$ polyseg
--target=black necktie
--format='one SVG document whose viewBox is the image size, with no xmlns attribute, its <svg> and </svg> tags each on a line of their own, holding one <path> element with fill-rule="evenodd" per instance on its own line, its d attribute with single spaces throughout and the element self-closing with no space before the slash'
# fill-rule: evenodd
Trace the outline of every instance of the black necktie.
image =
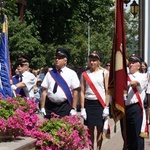
<svg viewBox="0 0 150 150">
<path fill-rule="evenodd" d="M 19 82 L 22 82 L 22 74 L 19 74 Z"/>
<path fill-rule="evenodd" d="M 57 89 L 58 85 L 56 81 L 53 89 L 53 93 L 56 93 L 57 91 Z M 60 71 L 62 70 L 58 70 L 58 73 L 62 72 Z"/>
<path fill-rule="evenodd" d="M 21 88 L 19 94 L 22 96 L 20 97 L 25 97 L 26 96 L 24 91 L 23 88 Z M 21 73 L 19 76 L 19 82 L 22 82 L 22 79 L 23 75 Z"/>
</svg>

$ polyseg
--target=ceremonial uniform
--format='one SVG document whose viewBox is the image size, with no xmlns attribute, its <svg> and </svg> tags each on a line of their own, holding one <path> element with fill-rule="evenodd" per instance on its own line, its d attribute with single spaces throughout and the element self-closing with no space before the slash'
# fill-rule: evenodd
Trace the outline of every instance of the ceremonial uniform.
<svg viewBox="0 0 150 150">
<path fill-rule="evenodd" d="M 19 72 L 20 73 L 16 75 L 12 78 L 13 84 L 11 87 L 13 92 L 14 91 L 17 94 L 21 95 L 23 97 L 34 98 L 34 87 L 36 83 L 36 77 L 30 72 L 29 71 L 29 58 L 23 55 L 20 55 L 17 61 L 17 68 Z"/>
<path fill-rule="evenodd" d="M 146 92 L 147 85 L 148 83 L 147 74 L 139 73 L 141 72 L 137 72 L 133 74 L 130 74 L 129 72 L 128 76 L 130 77 L 131 81 L 138 81 L 140 84 L 140 86 L 137 86 L 137 90 L 142 100 L 144 100 L 146 95 L 145 90 Z M 130 85 L 129 81 L 128 83 L 128 96 L 126 101 L 125 102 L 126 106 L 131 105 L 139 102 L 138 101 L 138 100 L 131 86 Z"/>
<path fill-rule="evenodd" d="M 23 87 L 23 91 L 24 90 L 26 97 L 28 97 L 33 98 L 34 96 L 34 86 L 36 82 L 36 79 L 34 75 L 28 71 L 25 71 L 22 75 L 22 82 L 27 86 Z"/>
<path fill-rule="evenodd" d="M 103 126 L 103 118 L 102 113 L 103 115 L 103 109 L 104 109 L 100 103 L 96 96 L 87 82 L 86 81 L 85 96 L 85 106 L 87 114 L 87 119 L 84 121 L 86 125 L 91 126 Z M 104 80 L 104 76 L 109 72 L 106 70 L 102 69 L 93 73 L 88 70 L 86 72 L 90 78 L 91 80 L 94 84 L 96 88 L 100 94 L 105 103 L 106 96 L 105 89 Z"/>
<path fill-rule="evenodd" d="M 44 97 L 42 96 L 42 101 L 44 101 L 42 106 L 40 107 L 42 108 L 41 111 L 44 110 L 45 116 L 47 118 L 51 118 L 51 113 L 53 112 L 58 115 L 62 117 L 70 114 L 70 112 L 72 108 L 72 104 L 73 102 L 69 102 L 68 95 L 63 87 L 64 85 L 64 84 L 68 87 L 69 91 L 71 94 L 71 98 L 74 102 L 74 99 L 73 91 L 79 88 L 80 84 L 78 77 L 75 71 L 67 67 L 66 66 L 66 59 L 67 57 L 67 62 L 69 57 L 67 51 L 63 49 L 58 49 L 56 52 L 56 68 L 54 68 L 48 72 L 47 73 L 41 85 L 44 89 L 46 89 L 46 97 L 44 95 L 45 91 L 42 93 L 44 96 Z M 52 73 L 57 74 L 60 78 L 62 82 L 62 80 L 66 83 L 59 82 L 61 83 L 57 83 L 57 76 L 55 80 L 54 77 L 52 74 Z M 45 98 L 46 98 L 46 100 L 45 102 Z M 45 111 L 44 109 L 45 106 Z"/>
<path fill-rule="evenodd" d="M 102 141 L 103 130 L 107 125 L 104 128 L 104 123 L 107 119 L 107 124 L 108 122 L 107 117 L 109 114 L 109 110 L 108 103 L 109 105 L 108 86 L 108 71 L 100 67 L 100 58 L 99 54 L 95 51 L 88 56 L 89 70 L 86 70 L 88 71 L 82 73 L 81 80 L 81 91 L 80 93 L 81 97 L 80 102 L 81 100 L 81 115 L 84 119 L 84 124 L 87 125 L 88 129 L 88 132 L 90 136 L 90 139 L 92 143 L 92 147 L 94 150 L 94 141 L 96 140 L 97 142 L 97 149 L 101 149 Z M 97 135 L 95 136 L 95 128 L 96 130 Z M 107 128 L 106 130 L 105 135 L 108 137 L 106 132 L 107 132 Z"/>
<path fill-rule="evenodd" d="M 135 56 L 132 56 L 129 60 L 129 64 L 128 83 L 128 88 L 127 99 L 125 100 L 126 110 L 126 130 L 127 138 L 126 136 L 127 141 L 127 145 L 126 145 L 128 150 L 144 150 L 144 138 L 140 136 L 140 135 L 142 131 L 143 119 L 145 120 L 146 119 L 145 110 L 143 112 L 144 107 L 143 103 L 146 95 L 145 91 L 147 86 L 148 81 L 147 79 L 147 75 L 139 72 L 140 66 L 141 61 L 140 61 L 139 57 Z"/>
<path fill-rule="evenodd" d="M 47 96 L 49 99 L 51 101 L 57 104 L 61 103 L 68 100 L 67 99 L 67 98 L 64 92 L 60 86 L 57 87 L 57 92 L 55 93 L 53 93 L 53 89 L 55 84 L 55 80 L 52 77 L 50 73 L 51 72 L 48 72 L 45 77 L 41 85 L 43 87 L 48 89 Z M 60 74 L 64 79 L 68 85 L 70 89 L 70 91 L 79 87 L 79 80 L 77 76 L 76 72 L 67 67 L 63 67 L 65 68 L 62 68 Z"/>
</svg>

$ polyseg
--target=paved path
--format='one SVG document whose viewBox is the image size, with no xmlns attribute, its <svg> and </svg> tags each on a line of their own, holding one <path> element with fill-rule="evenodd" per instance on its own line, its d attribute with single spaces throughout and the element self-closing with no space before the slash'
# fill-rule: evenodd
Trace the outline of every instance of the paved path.
<svg viewBox="0 0 150 150">
<path fill-rule="evenodd" d="M 115 134 L 114 131 L 114 123 L 113 119 L 110 119 L 111 133 L 111 138 L 109 139 L 105 139 L 103 142 L 103 144 L 101 150 L 122 150 L 123 146 L 123 142 L 121 134 L 120 125 L 118 121 L 117 126 L 117 130 Z M 145 139 L 145 149 L 143 150 L 150 150 L 150 137 L 149 139 Z M 150 130 L 150 125 L 149 128 Z"/>
</svg>

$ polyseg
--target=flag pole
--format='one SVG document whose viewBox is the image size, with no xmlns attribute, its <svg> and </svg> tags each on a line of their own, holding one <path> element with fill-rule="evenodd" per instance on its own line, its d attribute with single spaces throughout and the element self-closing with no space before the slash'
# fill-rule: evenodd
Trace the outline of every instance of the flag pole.
<svg viewBox="0 0 150 150">
<path fill-rule="evenodd" d="M 111 58 L 110 74 L 109 79 L 109 86 L 108 86 L 110 94 L 112 97 L 112 108 L 113 116 L 115 123 L 121 119 L 121 123 L 124 124 L 122 130 L 122 137 L 124 141 L 124 145 L 123 148 L 126 149 L 127 142 L 126 137 L 126 125 L 125 99 L 124 100 L 126 93 L 127 95 L 127 75 L 126 56 L 126 48 L 125 37 L 124 18 L 124 7 L 123 9 L 124 0 L 116 0 L 115 19 L 115 28 L 113 46 Z"/>
<path fill-rule="evenodd" d="M 1 1 L 1 3 L 2 15 L 5 15 L 4 7 L 6 2 L 5 1 Z"/>
</svg>

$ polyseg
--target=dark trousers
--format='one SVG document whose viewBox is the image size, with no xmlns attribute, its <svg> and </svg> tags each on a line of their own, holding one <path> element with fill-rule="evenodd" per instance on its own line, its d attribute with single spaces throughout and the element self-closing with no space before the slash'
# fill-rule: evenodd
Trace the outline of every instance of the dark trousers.
<svg viewBox="0 0 150 150">
<path fill-rule="evenodd" d="M 139 136 L 141 131 L 142 119 L 142 111 L 138 103 L 135 104 L 130 106 L 127 106 L 126 109 L 126 132 L 127 138 L 126 136 L 127 142 L 127 150 L 144 150 L 144 138 L 143 138 Z"/>
<path fill-rule="evenodd" d="M 44 117 L 48 119 L 52 118 L 51 117 L 51 113 L 54 113 L 60 116 L 61 117 L 68 116 L 70 114 L 71 108 L 71 107 L 68 101 L 63 102 L 60 104 L 58 104 L 54 103 L 47 99 L 45 105 L 46 115 Z"/>
</svg>

